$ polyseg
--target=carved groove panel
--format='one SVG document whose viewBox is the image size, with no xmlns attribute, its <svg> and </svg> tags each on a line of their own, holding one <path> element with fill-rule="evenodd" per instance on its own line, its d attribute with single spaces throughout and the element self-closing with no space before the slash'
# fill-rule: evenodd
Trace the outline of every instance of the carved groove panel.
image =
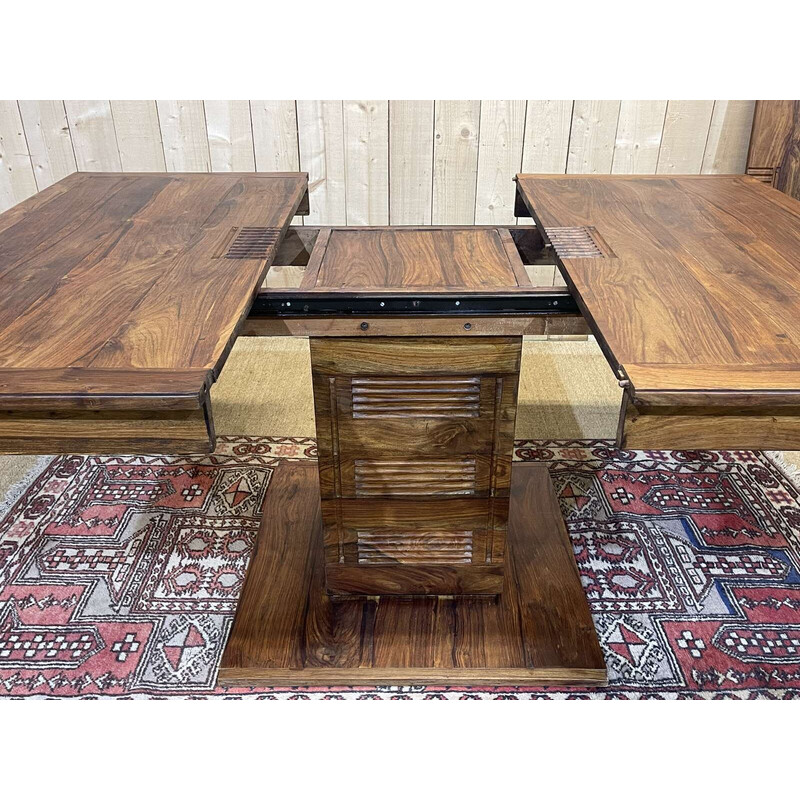
<svg viewBox="0 0 800 800">
<path fill-rule="evenodd" d="M 281 228 L 243 227 L 235 230 L 235 237 L 225 254 L 225 258 L 234 259 L 246 259 L 253 258 L 264 259 L 269 256 L 272 248 L 276 247 L 280 239 L 281 233 Z"/>
<path fill-rule="evenodd" d="M 438 460 L 418 460 L 356 459 L 354 467 L 355 491 L 356 497 L 391 495 L 425 496 L 470 495 L 476 492 L 476 460 L 472 459 Z"/>
<path fill-rule="evenodd" d="M 425 568 L 443 571 L 435 584 L 442 594 L 461 593 L 474 571 L 489 570 L 503 564 L 521 339 L 517 337 L 491 337 L 466 341 L 449 338 L 379 337 L 370 340 L 321 338 L 311 340 L 327 584 L 329 592 L 377 594 L 420 593 Z M 485 584 L 486 594 L 501 591 L 502 569 Z M 353 568 L 355 572 L 340 573 L 335 570 Z"/>
<path fill-rule="evenodd" d="M 362 564 L 467 564 L 472 563 L 473 531 L 429 530 L 422 534 L 418 531 L 402 531 L 390 529 L 357 530 L 358 562 Z"/>
<path fill-rule="evenodd" d="M 578 226 L 574 227 L 545 227 L 545 232 L 557 255 L 561 258 L 604 258 L 606 254 L 598 242 L 597 235 L 593 228 Z"/>
<path fill-rule="evenodd" d="M 758 180 L 771 186 L 775 187 L 777 183 L 779 172 L 779 167 L 748 167 L 746 171 L 747 175 L 757 178 Z"/>
<path fill-rule="evenodd" d="M 480 401 L 481 379 L 477 377 L 456 377 L 425 377 L 403 378 L 374 377 L 352 378 L 352 413 L 354 417 L 477 417 L 480 412 Z"/>
</svg>

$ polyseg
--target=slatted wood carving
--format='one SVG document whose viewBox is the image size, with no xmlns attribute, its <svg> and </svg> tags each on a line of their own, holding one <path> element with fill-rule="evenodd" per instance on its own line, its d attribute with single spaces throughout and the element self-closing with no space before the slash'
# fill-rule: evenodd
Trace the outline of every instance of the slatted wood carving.
<svg viewBox="0 0 800 800">
<path fill-rule="evenodd" d="M 472 458 L 458 459 L 394 460 L 380 459 L 356 459 L 354 465 L 355 491 L 356 497 L 391 495 L 417 496 L 468 495 L 474 494 L 476 489 L 476 460 Z"/>
<path fill-rule="evenodd" d="M 502 568 L 486 574 L 487 568 L 502 567 L 507 521 L 509 485 L 521 340 L 517 337 L 494 337 L 490 340 L 455 338 L 381 338 L 365 349 L 363 339 L 311 338 L 311 346 L 328 589 L 333 592 L 379 594 L 418 593 L 422 587 L 416 565 L 429 564 L 449 570 L 436 578 L 443 593 L 458 593 L 479 586 L 479 593 L 498 593 L 502 586 Z"/>
<path fill-rule="evenodd" d="M 548 227 L 544 229 L 549 240 L 557 254 L 561 258 L 605 258 L 607 248 L 603 246 L 595 230 L 590 227 L 576 226 L 574 227 Z"/>
<path fill-rule="evenodd" d="M 757 167 L 747 167 L 746 174 L 756 178 L 762 182 L 774 187 L 777 183 L 779 172 L 779 167 Z"/>
<path fill-rule="evenodd" d="M 225 254 L 225 258 L 234 259 L 266 259 L 270 254 L 271 250 L 277 246 L 281 237 L 281 229 L 277 228 L 253 227 L 243 227 L 235 230 L 234 237 Z"/>
<path fill-rule="evenodd" d="M 401 530 L 389 528 L 358 530 L 358 564 L 470 564 L 472 560 L 473 531 L 428 530 L 423 533 L 413 530 Z"/>
<path fill-rule="evenodd" d="M 479 413 L 481 384 L 480 377 L 448 376 L 444 377 L 417 377 L 411 378 L 389 377 L 352 378 L 352 413 L 354 417 L 477 417 Z"/>
</svg>

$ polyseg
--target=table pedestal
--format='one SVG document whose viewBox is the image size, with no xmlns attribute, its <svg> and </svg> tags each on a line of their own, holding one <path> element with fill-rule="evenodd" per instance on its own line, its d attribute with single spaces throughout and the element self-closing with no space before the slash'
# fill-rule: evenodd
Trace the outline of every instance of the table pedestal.
<svg viewBox="0 0 800 800">
<path fill-rule="evenodd" d="M 504 584 L 499 597 L 440 596 L 418 597 L 332 597 L 325 589 L 325 569 L 318 473 L 316 464 L 288 462 L 276 468 L 268 493 L 260 532 L 218 678 L 219 685 L 275 686 L 280 685 L 362 686 L 409 684 L 448 685 L 605 685 L 608 676 L 573 556 L 568 536 L 545 466 L 515 463 L 512 474 Z"/>
</svg>

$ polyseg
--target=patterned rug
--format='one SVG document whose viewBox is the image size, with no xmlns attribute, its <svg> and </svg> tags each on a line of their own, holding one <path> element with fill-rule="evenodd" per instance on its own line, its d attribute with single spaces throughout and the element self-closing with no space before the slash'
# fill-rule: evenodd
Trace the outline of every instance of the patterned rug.
<svg viewBox="0 0 800 800">
<path fill-rule="evenodd" d="M 515 459 L 548 463 L 568 528 L 609 671 L 611 686 L 600 690 L 445 687 L 402 687 L 346 689 L 214 689 L 216 670 L 228 635 L 271 474 L 283 459 L 314 459 L 313 439 L 222 437 L 216 454 L 200 457 L 54 457 L 21 492 L 0 523 L 0 696 L 293 698 L 468 699 L 797 697 L 800 687 L 800 492 L 772 460 L 757 452 L 619 451 L 604 441 L 516 442 Z"/>
</svg>

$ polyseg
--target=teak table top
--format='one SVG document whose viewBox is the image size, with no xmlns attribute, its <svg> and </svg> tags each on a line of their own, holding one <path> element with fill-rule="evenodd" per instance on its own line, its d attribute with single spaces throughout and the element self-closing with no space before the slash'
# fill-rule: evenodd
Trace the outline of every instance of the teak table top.
<svg viewBox="0 0 800 800">
<path fill-rule="evenodd" d="M 304 173 L 256 174 L 121 174 L 75 173 L 0 216 L 0 410 L 90 407 L 94 409 L 196 408 L 225 358 L 239 325 L 249 308 L 283 234 L 307 191 L 307 177 Z"/>
<path fill-rule="evenodd" d="M 800 392 L 800 203 L 751 177 L 735 176 L 555 176 L 518 175 L 519 196 L 555 246 L 561 271 L 613 366 L 629 381 L 637 394 L 729 392 L 788 393 Z"/>
</svg>

